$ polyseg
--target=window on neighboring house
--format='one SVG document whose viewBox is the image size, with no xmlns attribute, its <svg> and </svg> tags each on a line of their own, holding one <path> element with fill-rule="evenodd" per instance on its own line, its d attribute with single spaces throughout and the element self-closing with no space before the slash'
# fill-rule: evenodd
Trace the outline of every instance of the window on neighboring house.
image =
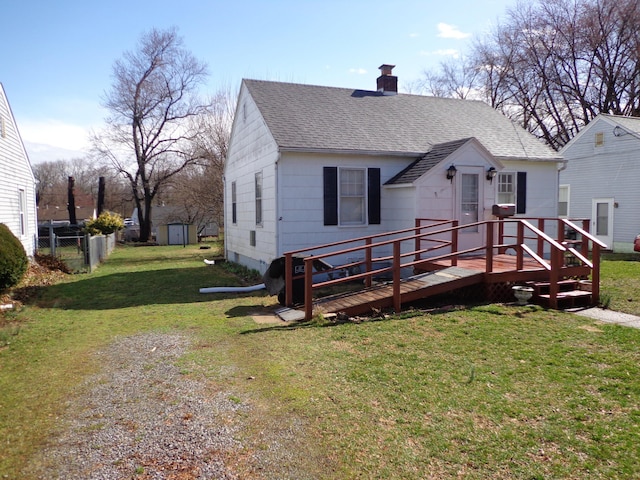
<svg viewBox="0 0 640 480">
<path fill-rule="evenodd" d="M 256 225 L 261 226 L 263 221 L 262 200 L 262 195 L 263 183 L 262 172 L 257 172 L 255 175 L 255 203 Z"/>
<path fill-rule="evenodd" d="M 18 192 L 19 213 L 20 229 L 21 235 L 25 237 L 27 229 L 26 218 L 26 194 L 25 190 L 21 189 Z"/>
<path fill-rule="evenodd" d="M 569 189 L 570 189 L 569 185 L 560 185 L 559 188 L 558 211 L 558 215 L 561 217 L 568 217 L 569 213 Z"/>
<path fill-rule="evenodd" d="M 498 175 L 498 192 L 497 203 L 502 204 L 516 204 L 516 213 L 521 214 L 526 213 L 526 199 L 527 177 L 527 172 L 500 172 Z"/>
<path fill-rule="evenodd" d="M 234 181 L 231 185 L 231 198 L 232 220 L 232 224 L 237 224 L 237 208 L 236 187 L 236 182 Z"/>
<path fill-rule="evenodd" d="M 362 168 L 324 167 L 324 225 L 354 226 L 355 225 L 380 224 L 380 168 Z"/>
<path fill-rule="evenodd" d="M 604 144 L 604 132 L 596 132 L 595 135 L 595 146 L 598 147 L 603 146 Z"/>
</svg>

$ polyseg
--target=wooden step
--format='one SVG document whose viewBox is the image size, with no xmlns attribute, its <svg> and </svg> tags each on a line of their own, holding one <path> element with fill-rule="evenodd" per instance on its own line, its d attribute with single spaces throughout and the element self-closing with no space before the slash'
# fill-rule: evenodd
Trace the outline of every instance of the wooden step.
<svg viewBox="0 0 640 480">
<path fill-rule="evenodd" d="M 577 306 L 586 306 L 591 305 L 592 299 L 591 291 L 579 290 L 572 290 L 568 291 L 563 291 L 558 293 L 557 297 L 558 308 L 569 308 Z M 537 297 L 542 305 L 549 306 L 550 300 L 550 294 L 539 294 Z"/>
<path fill-rule="evenodd" d="M 528 285 L 534 288 L 534 296 L 540 296 L 549 292 L 550 284 L 549 282 L 529 282 Z M 579 281 L 574 279 L 566 279 L 564 280 L 558 281 L 558 288 L 560 292 L 563 292 L 575 290 L 579 284 Z"/>
</svg>

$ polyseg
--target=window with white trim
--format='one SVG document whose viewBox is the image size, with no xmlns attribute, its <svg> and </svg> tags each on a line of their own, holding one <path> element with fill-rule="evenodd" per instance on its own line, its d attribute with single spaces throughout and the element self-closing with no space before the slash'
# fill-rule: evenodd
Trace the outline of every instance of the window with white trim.
<svg viewBox="0 0 640 480">
<path fill-rule="evenodd" d="M 559 185 L 558 212 L 558 216 L 563 217 L 568 217 L 569 213 L 569 193 L 570 185 Z"/>
<path fill-rule="evenodd" d="M 236 186 L 236 182 L 234 181 L 231 185 L 231 197 L 232 219 L 232 224 L 237 224 L 237 207 Z"/>
<path fill-rule="evenodd" d="M 516 190 L 515 173 L 511 172 L 500 172 L 498 175 L 498 185 L 497 204 L 516 204 Z"/>
<path fill-rule="evenodd" d="M 366 169 L 362 168 L 339 168 L 339 217 L 340 225 L 362 225 L 366 224 Z"/>
<path fill-rule="evenodd" d="M 24 189 L 19 189 L 18 194 L 19 214 L 20 228 L 20 232 L 21 236 L 25 236 L 27 231 L 26 216 L 26 193 Z"/>
<path fill-rule="evenodd" d="M 263 222 L 262 199 L 263 179 L 262 172 L 257 172 L 255 175 L 255 207 L 256 221 L 256 225 L 260 226 Z"/>
</svg>

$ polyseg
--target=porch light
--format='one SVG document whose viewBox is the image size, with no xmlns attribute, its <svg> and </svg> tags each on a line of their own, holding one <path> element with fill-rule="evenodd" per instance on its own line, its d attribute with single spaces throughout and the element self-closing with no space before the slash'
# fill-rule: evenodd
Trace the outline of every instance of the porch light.
<svg viewBox="0 0 640 480">
<path fill-rule="evenodd" d="M 447 169 L 446 174 L 446 178 L 450 180 L 451 182 L 452 183 L 457 171 L 456 167 L 453 165 L 452 165 Z"/>
<path fill-rule="evenodd" d="M 493 177 L 494 179 L 497 174 L 497 170 L 493 167 L 491 167 L 487 170 L 486 175 L 486 179 L 492 183 Z"/>
</svg>

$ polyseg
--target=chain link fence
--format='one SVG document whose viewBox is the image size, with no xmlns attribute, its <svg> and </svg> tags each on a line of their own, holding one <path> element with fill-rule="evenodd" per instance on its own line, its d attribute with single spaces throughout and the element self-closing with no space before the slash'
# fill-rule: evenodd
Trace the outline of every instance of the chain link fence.
<svg viewBox="0 0 640 480">
<path fill-rule="evenodd" d="M 93 236 L 83 233 L 78 227 L 55 228 L 50 227 L 45 230 L 41 229 L 38 239 L 38 251 L 43 254 L 49 254 L 63 261 L 70 271 L 77 273 L 83 273 L 90 272 L 112 252 L 116 243 L 116 234 Z"/>
</svg>

